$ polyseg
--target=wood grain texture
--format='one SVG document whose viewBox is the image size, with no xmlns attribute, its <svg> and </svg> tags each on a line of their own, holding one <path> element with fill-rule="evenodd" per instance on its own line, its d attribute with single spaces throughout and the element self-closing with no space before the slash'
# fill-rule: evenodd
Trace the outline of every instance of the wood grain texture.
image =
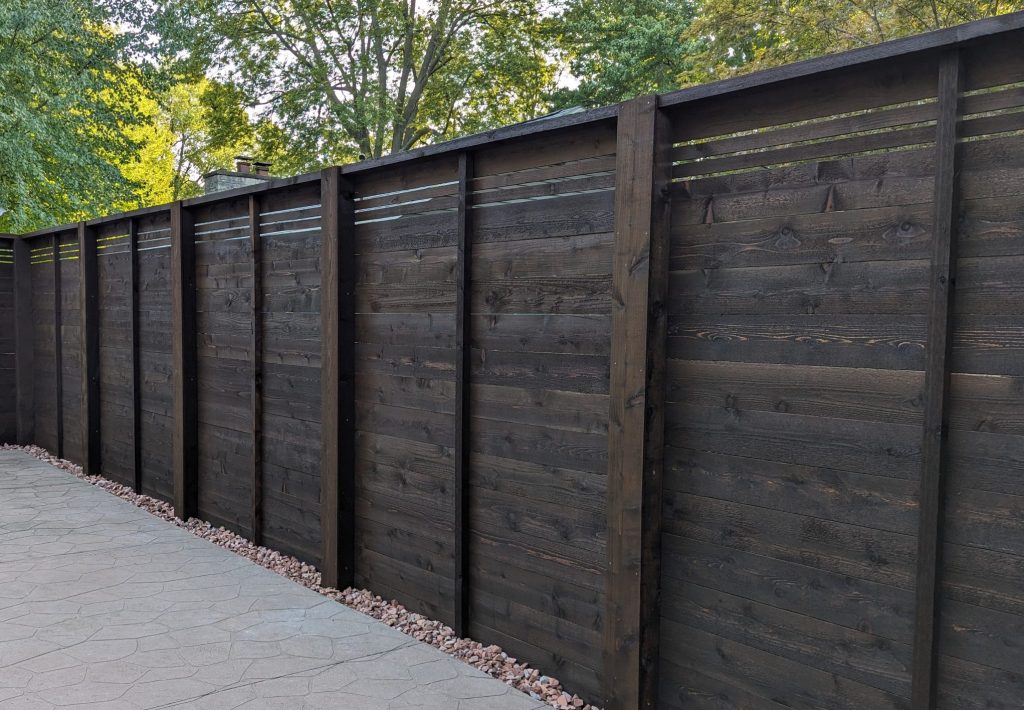
<svg viewBox="0 0 1024 710">
<path fill-rule="evenodd" d="M 936 704 L 936 671 L 939 576 L 941 567 L 941 526 L 945 468 L 944 451 L 948 434 L 949 363 L 952 347 L 953 302 L 957 259 L 957 219 L 959 204 L 957 181 L 957 147 L 960 93 L 963 82 L 962 58 L 958 49 L 944 52 L 940 60 L 938 92 L 939 110 L 936 138 L 936 177 L 928 324 L 924 393 L 924 423 L 921 452 L 920 507 L 916 585 L 916 613 L 912 678 L 912 705 L 915 710 L 932 710 Z"/>
<path fill-rule="evenodd" d="M 664 374 L 667 321 L 664 302 L 667 295 L 668 253 L 668 200 L 670 128 L 654 96 L 644 96 L 620 108 L 617 139 L 615 211 L 615 241 L 612 276 L 612 341 L 609 398 L 608 462 L 608 568 L 604 633 L 604 665 L 606 705 L 614 710 L 637 707 L 653 707 L 658 644 L 658 591 L 662 470 Z"/>
</svg>

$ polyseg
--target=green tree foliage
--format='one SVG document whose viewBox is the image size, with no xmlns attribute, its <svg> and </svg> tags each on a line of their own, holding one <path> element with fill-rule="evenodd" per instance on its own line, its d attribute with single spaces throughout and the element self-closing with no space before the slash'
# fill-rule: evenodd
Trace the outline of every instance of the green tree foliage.
<svg viewBox="0 0 1024 710">
<path fill-rule="evenodd" d="M 127 79 L 135 73 L 132 67 L 122 62 L 124 38 L 110 29 L 104 8 L 91 0 L 4 0 L 0 5 L 0 206 L 8 211 L 0 220 L 0 231 L 22 231 L 46 224 L 63 223 L 110 209 L 130 194 L 128 185 L 114 163 L 134 153 L 137 147 L 121 128 L 136 121 L 137 104 Z"/>
<path fill-rule="evenodd" d="M 121 174 L 130 186 L 130 193 L 115 207 L 121 211 L 127 211 L 140 207 L 162 204 L 174 200 L 175 163 L 173 147 L 175 139 L 156 99 L 140 84 L 136 84 L 139 120 L 124 127 L 126 135 L 136 146 L 136 152 L 117 161 L 117 166 Z"/>
<path fill-rule="evenodd" d="M 187 54 L 194 66 L 212 66 L 237 78 L 249 90 L 252 103 L 282 126 L 294 148 L 306 155 L 309 164 L 351 159 L 358 154 L 374 157 L 531 115 L 538 110 L 553 71 L 541 44 L 539 0 L 231 0 L 164 0 L 153 26 L 176 55 Z"/>
<path fill-rule="evenodd" d="M 231 167 L 234 156 L 250 151 L 254 141 L 254 133 L 237 88 L 205 79 L 196 82 L 176 84 L 157 99 L 161 112 L 159 120 L 165 124 L 172 138 L 173 170 L 171 189 L 174 200 L 190 197 L 202 192 L 199 180 L 203 174 L 215 169 Z"/>
<path fill-rule="evenodd" d="M 828 0 L 702 0 L 700 13 L 685 35 L 692 41 L 698 42 L 705 49 L 693 57 L 697 70 L 684 78 L 691 83 L 779 65 L 798 60 L 872 44 L 1014 11 L 1024 7 L 1020 0 Z"/>
<path fill-rule="evenodd" d="M 241 91 L 231 86 L 203 78 L 193 82 L 178 82 L 155 94 L 144 93 L 140 105 L 144 120 L 126 129 L 140 147 L 137 155 L 119 165 L 122 173 L 134 186 L 134 206 L 147 206 L 191 197 L 202 193 L 201 176 L 213 170 L 232 167 L 235 156 L 245 153 L 262 154 L 257 134 L 259 127 L 250 122 Z M 280 150 L 276 143 L 272 150 Z"/>
<path fill-rule="evenodd" d="M 679 87 L 684 77 L 693 74 L 693 60 L 700 39 L 683 39 L 698 9 L 693 0 L 569 0 L 563 11 L 553 23 L 555 43 L 577 85 L 560 89 L 553 93 L 553 103 L 559 108 L 577 105 L 590 107 L 612 104 L 646 93 L 670 91 Z"/>
<path fill-rule="evenodd" d="M 644 93 L 669 91 L 690 84 L 1021 9 L 1022 0 L 530 0 L 1 0 L 0 15 L 0 206 L 9 211 L 0 220 L 0 231 L 17 231 L 187 197 L 200 191 L 199 177 L 209 170 L 231 166 L 234 155 L 244 152 L 275 164 L 274 173 L 284 175 L 402 150 L 531 118 L 557 108 L 611 104 Z"/>
</svg>

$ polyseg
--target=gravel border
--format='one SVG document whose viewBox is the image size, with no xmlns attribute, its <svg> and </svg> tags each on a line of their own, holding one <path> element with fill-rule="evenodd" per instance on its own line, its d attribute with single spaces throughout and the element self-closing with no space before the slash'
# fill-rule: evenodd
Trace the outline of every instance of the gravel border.
<svg viewBox="0 0 1024 710">
<path fill-rule="evenodd" d="M 363 589 L 348 588 L 344 590 L 320 586 L 321 574 L 314 566 L 266 547 L 256 545 L 236 533 L 195 518 L 184 521 L 174 516 L 171 504 L 133 491 L 130 487 L 111 481 L 100 476 L 84 474 L 81 466 L 52 455 L 40 446 L 0 445 L 2 451 L 20 451 L 52 465 L 129 502 L 156 516 L 325 596 L 382 622 L 418 640 L 429 644 L 483 671 L 513 687 L 555 708 L 580 708 L 584 710 L 602 710 L 599 706 L 587 703 L 578 696 L 563 689 L 559 681 L 509 656 L 497 645 L 486 646 L 470 639 L 457 637 L 449 626 L 409 611 L 396 601 L 387 601 Z"/>
</svg>

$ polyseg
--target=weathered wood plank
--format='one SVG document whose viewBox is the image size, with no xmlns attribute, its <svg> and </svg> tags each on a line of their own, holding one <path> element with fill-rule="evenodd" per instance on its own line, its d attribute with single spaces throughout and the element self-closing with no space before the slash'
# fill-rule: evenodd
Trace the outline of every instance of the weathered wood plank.
<svg viewBox="0 0 1024 710">
<path fill-rule="evenodd" d="M 851 629 L 748 599 L 740 588 L 733 593 L 712 590 L 697 584 L 683 582 L 671 585 L 664 590 L 666 618 L 797 662 L 802 665 L 835 674 L 837 678 L 848 679 L 904 697 L 909 697 L 911 648 L 909 643 L 900 643 L 856 629 Z"/>
<path fill-rule="evenodd" d="M 844 575 L 834 571 L 809 566 L 798 562 L 775 559 L 714 541 L 710 542 L 681 537 L 666 530 L 663 543 L 665 586 L 690 583 L 725 592 L 738 593 L 751 600 L 910 645 L 913 629 L 913 592 Z"/>
<path fill-rule="evenodd" d="M 675 621 L 665 620 L 666 632 L 666 652 L 730 683 L 734 683 L 751 693 L 777 702 L 785 707 L 802 710 L 825 708 L 832 710 L 859 710 L 869 707 L 878 710 L 906 710 L 906 700 L 898 695 L 755 648 Z"/>
<path fill-rule="evenodd" d="M 832 469 L 915 481 L 921 461 L 920 441 L 915 435 L 920 429 L 919 425 L 835 418 L 723 406 L 708 407 L 697 404 L 675 403 L 668 405 L 669 423 L 665 428 L 668 445 L 798 465 L 819 465 L 824 461 Z"/>
<path fill-rule="evenodd" d="M 739 411 L 763 411 L 830 418 L 920 425 L 923 420 L 922 401 L 923 373 L 917 371 L 754 363 L 672 359 L 668 361 L 667 401 L 674 403 L 729 408 Z M 1013 384 L 1007 381 L 999 388 L 998 378 L 984 378 L 994 401 L 996 392 L 1002 390 L 1008 398 Z M 1008 413 L 1009 401 L 1005 398 L 1003 406 Z"/>
<path fill-rule="evenodd" d="M 917 486 L 915 481 L 837 470 L 824 465 L 780 463 L 753 458 L 673 447 L 666 447 L 666 493 L 685 493 L 814 517 L 824 521 L 849 523 L 905 535 L 916 535 L 917 515 Z"/>
</svg>

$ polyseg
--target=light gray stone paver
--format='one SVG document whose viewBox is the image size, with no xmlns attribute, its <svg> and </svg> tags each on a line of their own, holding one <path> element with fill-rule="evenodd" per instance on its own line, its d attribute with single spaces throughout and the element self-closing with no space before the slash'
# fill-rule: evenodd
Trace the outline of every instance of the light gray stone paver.
<svg viewBox="0 0 1024 710">
<path fill-rule="evenodd" d="M 0 710 L 143 710 L 182 708 L 241 710 L 379 710 L 391 708 L 538 710 L 546 706 L 435 649 L 196 537 L 22 452 L 0 451 Z"/>
</svg>

